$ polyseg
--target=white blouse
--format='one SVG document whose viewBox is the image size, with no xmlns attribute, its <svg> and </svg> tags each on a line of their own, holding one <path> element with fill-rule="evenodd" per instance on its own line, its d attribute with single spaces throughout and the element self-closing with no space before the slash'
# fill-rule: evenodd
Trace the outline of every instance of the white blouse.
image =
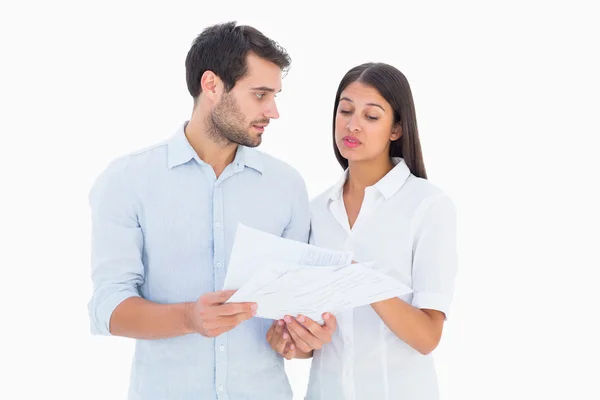
<svg viewBox="0 0 600 400">
<path fill-rule="evenodd" d="M 310 243 L 331 249 L 353 251 L 355 262 L 375 261 L 374 267 L 394 277 L 413 289 L 412 293 L 401 298 L 415 307 L 439 310 L 448 316 L 457 270 L 456 231 L 456 214 L 453 202 L 438 188 L 426 180 L 412 175 L 403 159 L 396 158 L 394 168 L 376 184 L 366 188 L 363 203 L 354 226 L 350 229 L 342 195 L 343 186 L 347 178 L 347 170 L 334 187 L 313 200 L 311 207 L 312 217 Z M 306 400 L 347 400 L 438 399 L 438 384 L 432 355 L 423 355 L 395 336 L 368 304 L 337 315 L 338 327 L 330 343 L 314 353 Z"/>
</svg>

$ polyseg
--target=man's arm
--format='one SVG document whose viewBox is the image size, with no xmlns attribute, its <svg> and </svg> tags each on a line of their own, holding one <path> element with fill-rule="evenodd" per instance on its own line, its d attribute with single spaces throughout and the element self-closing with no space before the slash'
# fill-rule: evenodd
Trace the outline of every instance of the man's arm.
<svg viewBox="0 0 600 400">
<path fill-rule="evenodd" d="M 171 304 L 157 304 L 138 297 L 129 298 L 124 301 L 114 310 L 110 323 L 110 331 L 111 335 L 142 339 L 158 339 L 174 337 L 192 333 L 197 333 L 207 337 L 215 337 L 232 329 L 240 323 L 250 318 L 256 314 L 256 305 L 252 303 L 235 303 L 223 304 L 236 292 L 231 290 L 208 293 L 202 296 L 195 302 Z"/>
<path fill-rule="evenodd" d="M 123 159 L 113 163 L 101 173 L 95 182 L 89 194 L 92 230 L 91 239 L 91 276 L 93 284 L 93 295 L 88 304 L 88 308 L 92 334 L 111 335 L 111 330 L 115 329 L 119 332 L 132 330 L 129 328 L 120 326 L 122 318 L 111 321 L 113 313 L 124 301 L 134 297 L 139 300 L 130 300 L 125 305 L 126 315 L 131 315 L 131 308 L 143 303 L 137 288 L 144 282 L 144 268 L 142 262 L 143 236 L 137 217 L 137 206 L 132 186 L 127 181 L 125 163 Z"/>
<path fill-rule="evenodd" d="M 205 294 L 195 302 L 172 304 L 158 304 L 144 299 L 139 295 L 138 287 L 144 282 L 144 267 L 142 263 L 143 235 L 137 216 L 137 201 L 123 165 L 124 159 L 108 167 L 97 179 L 90 193 L 89 199 L 92 212 L 92 278 L 94 289 L 92 297 L 88 305 L 92 334 L 121 336 L 140 339 L 155 339 L 175 337 L 195 332 L 208 337 L 216 336 L 229 330 L 255 314 L 255 305 L 248 303 L 237 303 L 223 304 L 235 292 L 225 291 Z"/>
<path fill-rule="evenodd" d="M 127 337 L 139 339 L 158 339 L 174 337 L 192 333 L 194 332 L 190 321 L 190 311 L 193 303 L 161 304 L 154 303 L 139 297 L 130 297 L 119 304 L 114 310 L 110 319 L 109 328 L 110 335 Z"/>
</svg>

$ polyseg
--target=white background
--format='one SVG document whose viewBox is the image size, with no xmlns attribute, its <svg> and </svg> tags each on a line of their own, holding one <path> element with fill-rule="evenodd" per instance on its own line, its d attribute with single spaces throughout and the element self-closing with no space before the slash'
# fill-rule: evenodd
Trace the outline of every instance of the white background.
<svg viewBox="0 0 600 400">
<path fill-rule="evenodd" d="M 93 337 L 89 333 L 86 305 L 90 295 L 88 190 L 97 174 L 115 157 L 165 139 L 191 114 L 192 101 L 186 90 L 184 60 L 193 38 L 207 25 L 232 19 L 255 26 L 287 48 L 294 60 L 278 102 L 282 116 L 267 129 L 261 149 L 289 162 L 304 175 L 312 198 L 334 183 L 340 173 L 330 143 L 333 100 L 339 80 L 349 68 L 366 61 L 388 61 L 406 74 L 413 89 L 429 180 L 442 187 L 456 202 L 459 213 L 460 274 L 452 313 L 436 356 L 443 399 L 528 399 L 557 398 L 600 399 L 600 390 L 592 381 L 600 376 L 598 312 L 599 229 L 598 160 L 600 70 L 598 14 L 588 2 L 494 2 L 343 2 L 173 1 L 33 2 L 5 1 L 0 7 L 0 135 L 1 212 L 0 287 L 2 328 L 0 398 L 125 399 L 133 342 L 128 339 Z M 306 387 L 308 362 L 295 361 L 286 365 L 298 400 Z"/>
</svg>

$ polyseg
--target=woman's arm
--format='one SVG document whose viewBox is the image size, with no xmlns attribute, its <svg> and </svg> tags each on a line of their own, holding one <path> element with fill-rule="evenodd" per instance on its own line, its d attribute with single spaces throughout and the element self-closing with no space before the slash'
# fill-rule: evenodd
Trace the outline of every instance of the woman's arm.
<svg viewBox="0 0 600 400">
<path fill-rule="evenodd" d="M 389 329 L 399 338 L 419 352 L 425 355 L 430 353 L 436 348 L 440 341 L 442 333 L 445 317 L 444 313 L 436 310 L 418 309 L 396 297 L 394 298 L 371 304 L 372 307 L 378 314 Z"/>
<path fill-rule="evenodd" d="M 414 216 L 412 222 L 412 229 L 414 233 L 412 269 L 412 288 L 414 292 L 411 304 L 397 298 L 388 299 L 371 305 L 386 325 L 396 336 L 421 353 L 428 354 L 436 348 L 440 341 L 444 324 L 454 291 L 454 282 L 457 272 L 456 210 L 451 200 L 446 195 L 439 195 L 424 202 Z"/>
</svg>

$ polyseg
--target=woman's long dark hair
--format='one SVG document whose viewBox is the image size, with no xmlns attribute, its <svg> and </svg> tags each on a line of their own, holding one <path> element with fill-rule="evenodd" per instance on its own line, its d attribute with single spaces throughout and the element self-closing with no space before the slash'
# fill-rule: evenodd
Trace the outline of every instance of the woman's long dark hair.
<svg viewBox="0 0 600 400">
<path fill-rule="evenodd" d="M 366 63 L 350 69 L 340 82 L 335 99 L 333 118 L 333 144 L 336 157 L 343 169 L 348 168 L 348 160 L 341 156 L 335 140 L 335 124 L 339 101 L 342 91 L 350 84 L 354 82 L 361 82 L 376 89 L 380 94 L 391 106 L 394 112 L 394 123 L 400 123 L 402 128 L 402 134 L 401 138 L 390 143 L 390 157 L 400 157 L 404 159 L 412 174 L 418 177 L 427 179 L 418 132 L 414 103 L 410 86 L 404 74 L 394 67 L 384 63 Z"/>
</svg>

